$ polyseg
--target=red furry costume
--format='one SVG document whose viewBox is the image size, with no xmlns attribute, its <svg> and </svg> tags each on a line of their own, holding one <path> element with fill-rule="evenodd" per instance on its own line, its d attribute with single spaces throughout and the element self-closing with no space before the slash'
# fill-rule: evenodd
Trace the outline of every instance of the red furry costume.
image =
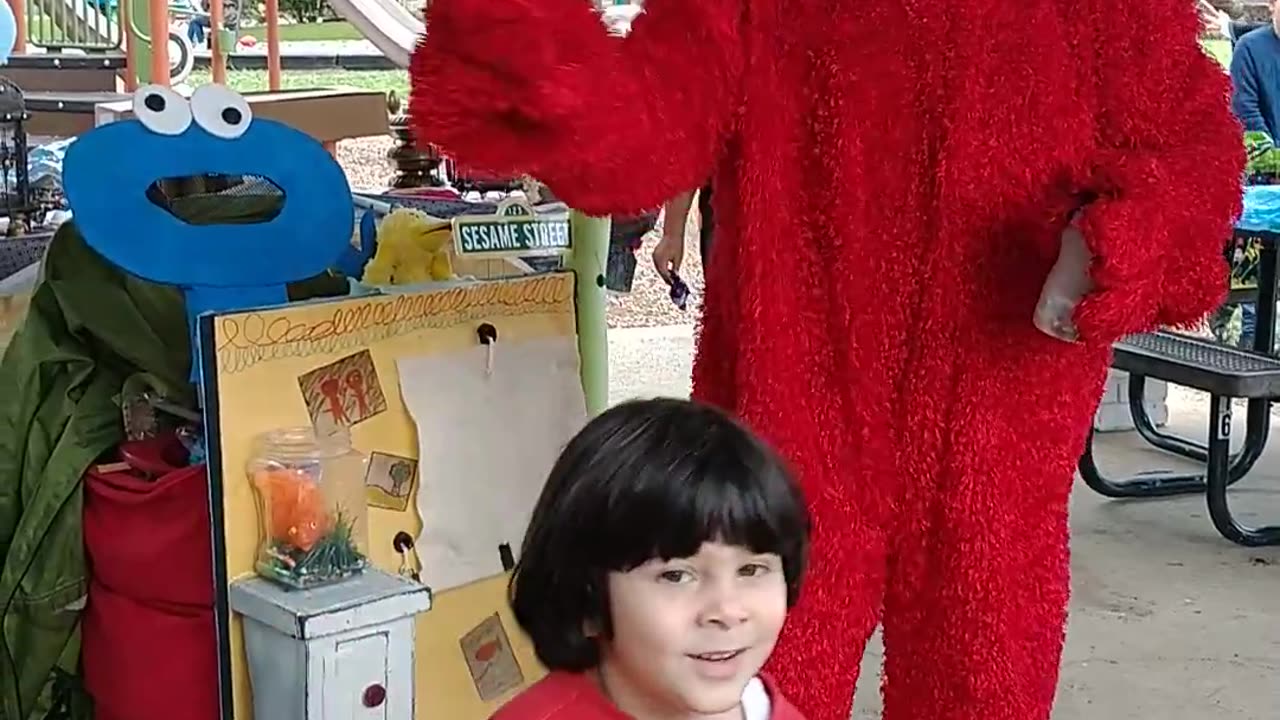
<svg viewBox="0 0 1280 720">
<path fill-rule="evenodd" d="M 889 720 L 1045 720 L 1054 698 L 1068 597 L 1068 498 L 1073 470 L 1104 382 L 1110 342 L 1131 331 L 1196 321 L 1223 299 L 1226 271 L 1222 251 L 1241 197 L 1242 134 L 1227 105 L 1228 79 L 1197 45 L 1197 18 L 1192 0 L 651 0 L 626 40 L 608 37 L 586 0 L 435 0 L 428 14 L 429 35 L 413 57 L 411 110 L 416 132 L 472 167 L 536 175 L 572 206 L 602 215 L 652 207 L 714 175 L 718 239 L 694 375 L 696 396 L 737 411 L 792 459 L 811 501 L 817 527 L 811 575 L 771 664 L 783 690 L 813 720 L 846 720 L 864 642 L 882 617 L 886 650 L 885 717 Z M 1071 212 L 1080 206 L 1097 288 L 1075 314 L 1082 342 L 1070 345 L 1042 335 L 1032 326 L 1033 309 Z"/>
</svg>

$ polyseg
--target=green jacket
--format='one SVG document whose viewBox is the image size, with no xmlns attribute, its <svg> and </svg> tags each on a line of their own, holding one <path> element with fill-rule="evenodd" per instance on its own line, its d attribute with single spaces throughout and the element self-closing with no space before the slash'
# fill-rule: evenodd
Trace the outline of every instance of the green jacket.
<svg viewBox="0 0 1280 720">
<path fill-rule="evenodd" d="M 0 360 L 0 720 L 43 720 L 53 702 L 58 675 L 77 675 L 79 662 L 78 619 L 87 591 L 83 553 L 81 479 L 89 465 L 124 438 L 119 398 L 123 387 L 155 390 L 179 403 L 190 405 L 193 391 L 189 383 L 190 341 L 184 302 L 177 288 L 151 283 L 121 272 L 88 247 L 71 221 L 61 226 L 52 242 L 26 318 Z M 276 198 L 251 195 L 193 195 L 173 200 L 175 214 L 197 221 L 229 225 L 260 220 L 275 210 Z M 292 301 L 347 295 L 350 286 L 340 274 L 327 273 L 289 285 L 288 296 Z"/>
<path fill-rule="evenodd" d="M 124 439 L 119 396 L 127 380 L 139 378 L 177 400 L 189 400 L 189 343 L 184 303 L 178 290 L 125 275 L 88 248 L 71 221 L 61 226 L 52 241 L 27 316 L 0 360 L 0 720 L 42 720 L 52 703 L 54 669 L 76 675 L 79 661 L 78 620 L 87 590 L 82 535 L 82 475 L 98 457 Z"/>
</svg>

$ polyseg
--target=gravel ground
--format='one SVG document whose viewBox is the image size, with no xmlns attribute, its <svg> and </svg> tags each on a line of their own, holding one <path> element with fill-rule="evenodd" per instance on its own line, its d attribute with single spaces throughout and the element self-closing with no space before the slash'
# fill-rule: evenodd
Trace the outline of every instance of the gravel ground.
<svg viewBox="0 0 1280 720">
<path fill-rule="evenodd" d="M 338 144 L 337 153 L 339 162 L 345 171 L 352 186 L 358 189 L 386 187 L 394 173 L 385 154 L 393 147 L 394 141 L 389 137 L 372 137 L 366 138 L 344 140 Z"/>
<path fill-rule="evenodd" d="M 670 300 L 668 287 L 657 274 L 651 259 L 651 253 L 660 235 L 661 224 L 645 238 L 643 246 L 637 252 L 637 266 L 632 291 L 627 294 L 610 294 L 607 318 L 610 327 L 647 327 L 694 324 L 697 316 L 703 283 L 702 269 L 698 254 L 697 219 L 695 211 L 691 216 L 686 235 L 686 255 L 680 274 L 689 285 L 693 294 L 687 310 L 681 312 Z M 385 155 L 393 145 L 393 139 L 376 137 L 342 141 L 338 147 L 338 159 L 348 176 L 351 185 L 356 188 L 378 188 L 386 186 L 393 173 Z"/>
</svg>

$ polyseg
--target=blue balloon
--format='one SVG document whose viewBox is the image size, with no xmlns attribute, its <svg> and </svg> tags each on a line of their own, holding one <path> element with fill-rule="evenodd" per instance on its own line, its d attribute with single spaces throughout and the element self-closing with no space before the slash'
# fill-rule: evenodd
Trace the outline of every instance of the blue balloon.
<svg viewBox="0 0 1280 720">
<path fill-rule="evenodd" d="M 0 0 L 0 65 L 7 63 L 16 41 L 16 21 L 12 9 L 7 0 Z"/>
</svg>

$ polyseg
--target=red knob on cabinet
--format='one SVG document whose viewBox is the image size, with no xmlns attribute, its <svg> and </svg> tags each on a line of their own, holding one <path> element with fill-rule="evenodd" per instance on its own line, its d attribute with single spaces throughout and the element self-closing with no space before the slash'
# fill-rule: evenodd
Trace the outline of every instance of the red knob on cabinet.
<svg viewBox="0 0 1280 720">
<path fill-rule="evenodd" d="M 364 690 L 362 699 L 364 707 L 372 708 L 380 706 L 385 701 L 386 695 L 386 689 L 380 684 L 374 684 L 369 686 Z"/>
</svg>

